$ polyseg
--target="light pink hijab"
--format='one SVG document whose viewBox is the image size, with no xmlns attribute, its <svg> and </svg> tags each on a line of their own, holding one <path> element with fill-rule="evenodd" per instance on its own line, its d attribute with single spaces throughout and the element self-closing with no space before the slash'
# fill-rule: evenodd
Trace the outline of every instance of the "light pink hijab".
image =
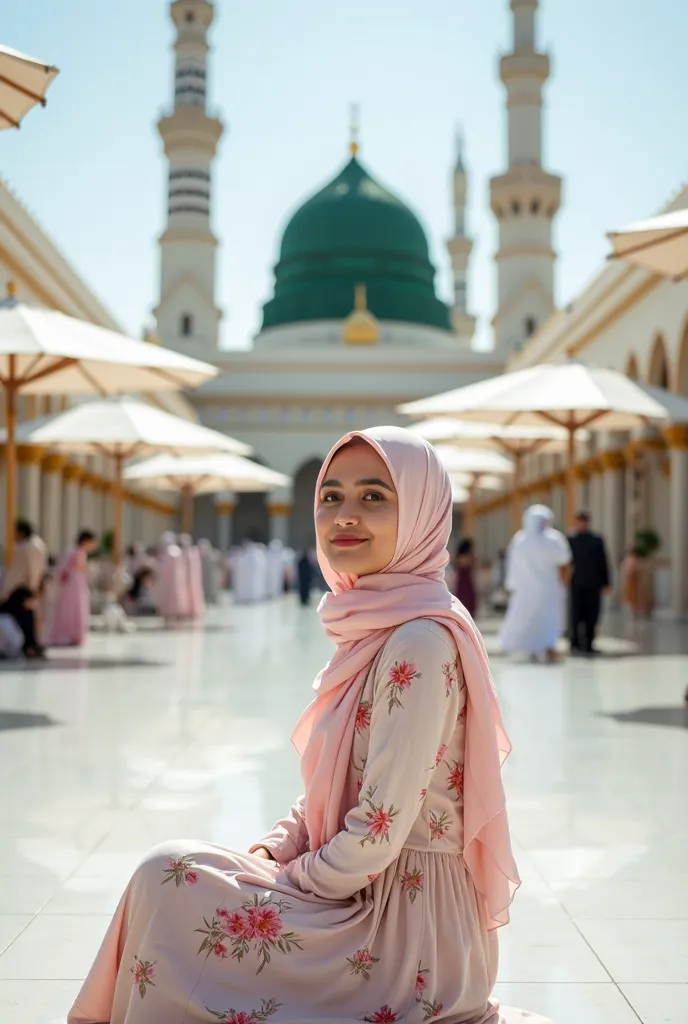
<svg viewBox="0 0 688 1024">
<path fill-rule="evenodd" d="M 484 896 L 490 929 L 508 923 L 508 908 L 520 881 L 512 853 L 500 767 L 512 748 L 503 724 L 482 638 L 464 606 L 449 594 L 444 578 L 452 515 L 451 483 L 433 447 L 422 439 L 399 427 L 381 427 L 346 434 L 334 447 L 323 464 L 316 488 L 316 510 L 321 486 L 333 455 L 352 438 L 362 438 L 380 455 L 389 470 L 398 495 L 399 520 L 395 555 L 383 572 L 361 577 L 342 576 L 332 568 L 318 545 L 318 561 L 331 591 L 322 600 L 318 611 L 327 634 L 337 645 L 336 653 L 314 681 L 316 696 L 297 724 L 292 739 L 299 754 L 306 795 L 305 814 L 311 850 L 317 850 L 342 830 L 346 813 L 358 801 L 347 780 L 356 710 L 371 664 L 396 627 L 416 618 L 431 618 L 450 630 L 455 640 L 468 691 L 464 789 L 464 858 L 477 890 Z"/>
</svg>

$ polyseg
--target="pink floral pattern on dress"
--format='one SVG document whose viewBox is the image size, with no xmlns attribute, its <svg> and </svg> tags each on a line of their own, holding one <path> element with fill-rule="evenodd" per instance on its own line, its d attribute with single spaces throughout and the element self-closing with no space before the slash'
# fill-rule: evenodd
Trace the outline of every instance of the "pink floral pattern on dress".
<svg viewBox="0 0 688 1024">
<path fill-rule="evenodd" d="M 295 932 L 284 932 L 282 914 L 291 909 L 291 905 L 283 900 L 273 901 L 268 893 L 260 899 L 256 893 L 253 898 L 242 905 L 241 911 L 230 911 L 219 907 L 211 920 L 204 919 L 205 927 L 194 930 L 205 937 L 197 953 L 227 958 L 227 948 L 223 942 L 228 939 L 231 951 L 228 955 L 239 962 L 253 950 L 258 956 L 258 975 L 271 961 L 272 952 L 278 951 L 287 955 L 295 949 L 303 950 L 302 940 Z"/>
<path fill-rule="evenodd" d="M 437 1000 L 430 1001 L 423 998 L 422 1003 L 424 1014 L 423 1021 L 426 1022 L 438 1017 L 441 1013 L 443 1009 L 443 1004 Z"/>
<path fill-rule="evenodd" d="M 221 1024 L 258 1024 L 267 1020 L 282 1006 L 274 999 L 269 1000 L 262 1000 L 261 1009 L 248 1011 L 238 1011 L 234 1009 L 230 1009 L 226 1011 L 218 1011 L 205 1007 L 212 1016 L 217 1017 Z"/>
<path fill-rule="evenodd" d="M 379 873 L 374 873 L 368 874 L 367 879 L 368 877 L 368 882 L 372 884 L 379 876 L 380 878 L 380 873 L 378 872 Z"/>
<path fill-rule="evenodd" d="M 177 889 L 185 884 L 190 885 L 195 885 L 198 881 L 199 876 L 197 871 L 191 870 L 195 863 L 193 857 L 189 856 L 185 856 L 178 858 L 170 858 L 168 868 L 164 870 L 165 877 L 162 883 L 163 885 L 173 880 Z"/>
<path fill-rule="evenodd" d="M 445 682 L 445 693 L 446 697 L 450 696 L 455 686 L 458 687 L 458 682 L 459 678 L 458 674 L 458 670 L 456 662 L 447 662 L 442 665 L 441 668 Z"/>
<path fill-rule="evenodd" d="M 445 763 L 450 773 L 447 780 L 447 790 L 453 790 L 458 800 L 463 793 L 464 785 L 464 765 L 456 761 Z"/>
<path fill-rule="evenodd" d="M 390 843 L 389 834 L 393 820 L 399 813 L 392 803 L 387 810 L 383 804 L 375 804 L 374 799 L 376 787 L 368 789 L 363 799 L 363 803 L 369 806 L 370 810 L 366 812 L 368 831 L 360 842 L 363 847 L 368 841 L 373 845 L 384 842 Z"/>
<path fill-rule="evenodd" d="M 363 732 L 370 727 L 372 709 L 372 703 L 368 701 L 362 700 L 357 707 L 355 723 L 355 730 L 359 733 Z"/>
<path fill-rule="evenodd" d="M 141 999 L 145 998 L 149 986 L 155 987 L 155 982 L 152 980 L 156 974 L 154 969 L 156 961 L 145 961 L 134 955 L 134 966 L 130 970 L 134 977 L 133 982 L 134 986 L 138 988 Z"/>
<path fill-rule="evenodd" d="M 411 903 L 414 903 L 419 892 L 422 892 L 424 883 L 424 876 L 421 869 L 416 868 L 412 871 L 408 870 L 403 872 L 400 876 L 401 889 L 403 894 L 408 894 Z"/>
<path fill-rule="evenodd" d="M 361 976 L 368 982 L 371 977 L 370 971 L 373 966 L 380 961 L 380 958 L 374 957 L 369 951 L 367 946 L 356 951 L 351 958 L 346 958 L 351 967 L 351 974 Z"/>
<path fill-rule="evenodd" d="M 448 814 L 444 812 L 438 817 L 435 812 L 430 812 L 429 826 L 430 832 L 430 837 L 431 841 L 435 841 L 441 839 L 450 831 L 451 825 L 451 820 Z"/>
<path fill-rule="evenodd" d="M 399 1019 L 398 1014 L 391 1009 L 388 1005 L 384 1005 L 378 1010 L 364 1017 L 363 1020 L 371 1024 L 393 1024 Z"/>
<path fill-rule="evenodd" d="M 435 757 L 435 761 L 433 765 L 427 771 L 433 771 L 442 761 L 448 748 L 446 744 L 442 744 L 438 749 Z"/>
<path fill-rule="evenodd" d="M 422 1001 L 423 993 L 427 987 L 427 981 L 426 976 L 430 970 L 422 968 L 422 961 L 419 962 L 415 986 L 415 995 L 417 1003 Z"/>
<path fill-rule="evenodd" d="M 390 714 L 395 707 L 404 709 L 401 696 L 405 690 L 409 689 L 413 681 L 421 677 L 413 662 L 402 660 L 394 664 L 389 672 L 389 678 L 386 685 L 388 704 L 388 709 Z"/>
<path fill-rule="evenodd" d="M 358 773 L 357 778 L 357 787 L 359 795 L 363 787 L 367 760 L 367 758 L 363 757 L 360 765 L 357 765 L 355 761 L 353 763 L 354 770 Z"/>
</svg>

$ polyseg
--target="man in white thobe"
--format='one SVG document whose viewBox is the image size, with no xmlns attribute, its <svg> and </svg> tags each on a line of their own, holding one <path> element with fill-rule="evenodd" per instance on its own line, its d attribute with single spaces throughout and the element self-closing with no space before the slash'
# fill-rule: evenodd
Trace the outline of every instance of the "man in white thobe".
<svg viewBox="0 0 688 1024">
<path fill-rule="evenodd" d="M 523 653 L 533 656 L 545 655 L 548 660 L 554 660 L 556 644 L 563 631 L 565 616 L 565 586 L 568 581 L 567 569 L 573 557 L 566 537 L 551 526 L 554 518 L 552 511 L 544 505 L 532 505 L 523 514 L 523 528 L 514 536 L 507 551 L 506 574 L 506 588 L 509 593 L 509 605 L 499 636 L 500 644 L 505 651 Z"/>
</svg>

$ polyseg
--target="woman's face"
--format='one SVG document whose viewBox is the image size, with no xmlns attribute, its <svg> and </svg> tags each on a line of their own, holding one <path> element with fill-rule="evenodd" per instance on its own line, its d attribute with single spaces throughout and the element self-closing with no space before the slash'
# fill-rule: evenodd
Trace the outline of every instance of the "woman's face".
<svg viewBox="0 0 688 1024">
<path fill-rule="evenodd" d="M 367 442 L 348 444 L 337 452 L 330 463 L 319 493 L 316 517 L 316 531 L 320 545 L 329 563 L 336 572 L 358 576 L 368 575 L 382 571 L 392 561 L 396 547 L 398 523 L 398 497 L 390 474 L 383 460 Z"/>
</svg>

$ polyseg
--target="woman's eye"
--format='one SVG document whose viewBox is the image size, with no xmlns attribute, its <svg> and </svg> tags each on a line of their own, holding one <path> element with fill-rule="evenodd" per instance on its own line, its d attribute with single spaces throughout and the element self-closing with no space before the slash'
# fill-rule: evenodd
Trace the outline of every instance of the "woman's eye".
<svg viewBox="0 0 688 1024">
<path fill-rule="evenodd" d="M 363 498 L 366 500 L 370 498 L 374 501 L 384 500 L 384 495 L 379 492 L 375 491 L 369 491 L 364 494 Z"/>
<path fill-rule="evenodd" d="M 321 503 L 324 504 L 332 503 L 338 499 L 338 495 L 333 492 L 329 492 L 321 497 Z"/>
</svg>

